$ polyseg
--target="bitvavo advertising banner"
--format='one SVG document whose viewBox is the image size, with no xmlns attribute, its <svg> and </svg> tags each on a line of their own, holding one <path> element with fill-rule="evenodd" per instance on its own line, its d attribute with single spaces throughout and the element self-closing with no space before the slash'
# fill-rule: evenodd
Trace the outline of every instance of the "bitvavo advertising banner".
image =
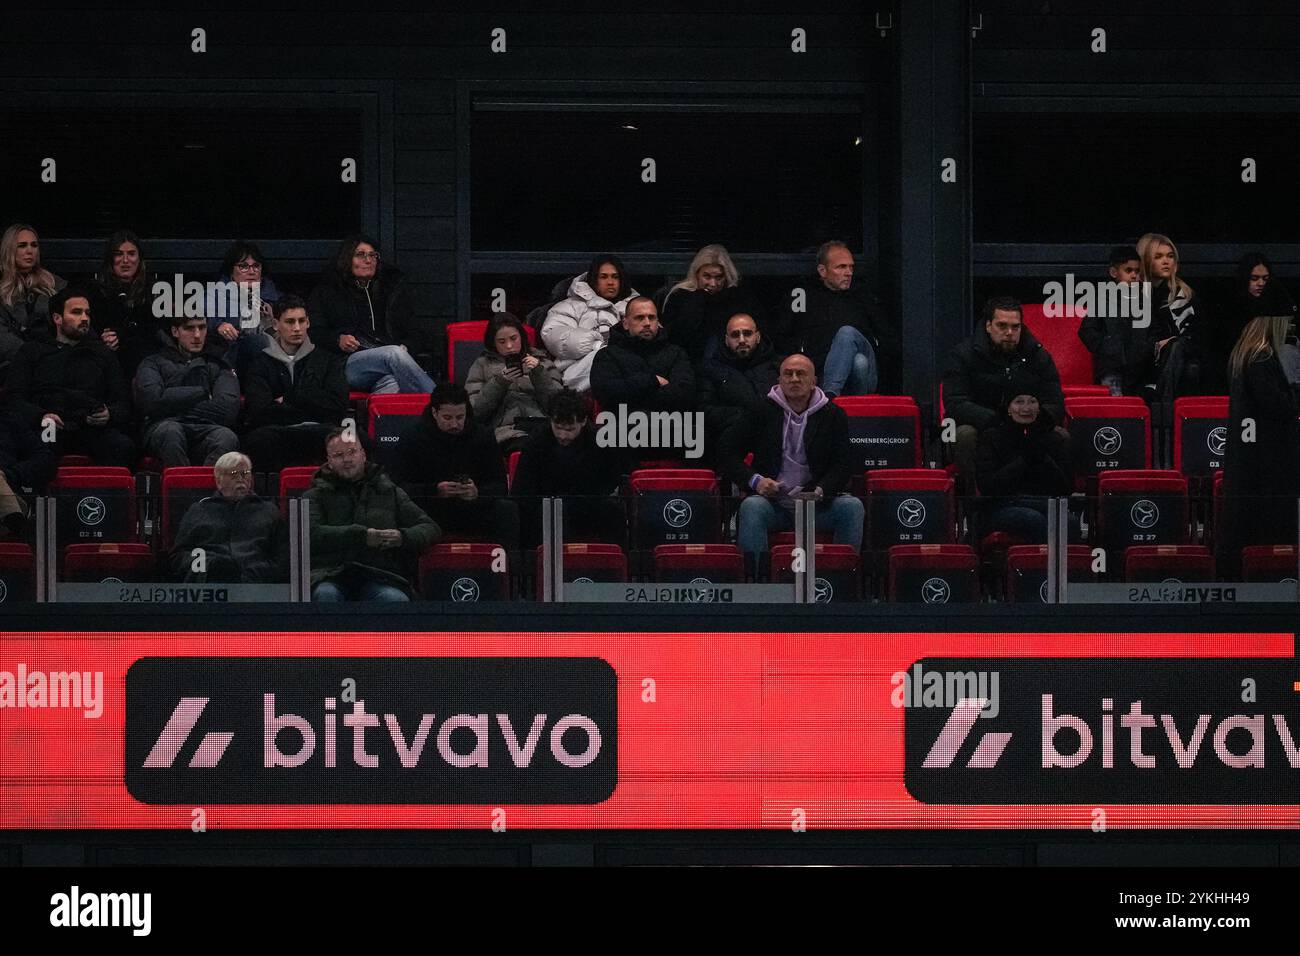
<svg viewBox="0 0 1300 956">
<path fill-rule="evenodd" d="M 0 639 L 0 828 L 213 828 L 736 829 L 1300 827 L 1300 677 L 1292 634 L 586 633 L 501 633 L 10 634 Z"/>
</svg>

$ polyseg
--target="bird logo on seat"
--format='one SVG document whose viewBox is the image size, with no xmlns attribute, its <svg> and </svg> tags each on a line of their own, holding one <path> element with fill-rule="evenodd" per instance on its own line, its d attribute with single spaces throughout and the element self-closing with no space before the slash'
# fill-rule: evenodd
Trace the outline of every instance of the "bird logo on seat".
<svg viewBox="0 0 1300 956">
<path fill-rule="evenodd" d="M 927 604 L 947 604 L 951 597 L 951 587 L 945 579 L 938 577 L 931 577 L 923 583 L 921 592 L 923 602 Z"/>
<path fill-rule="evenodd" d="M 479 600 L 480 594 L 480 588 L 478 582 L 472 577 L 460 577 L 451 584 L 450 597 L 453 602 L 475 602 Z"/>
<path fill-rule="evenodd" d="M 920 501 L 914 498 L 909 498 L 900 503 L 896 513 L 897 519 L 902 526 L 909 528 L 916 528 L 924 523 L 926 516 L 926 508 Z"/>
<path fill-rule="evenodd" d="M 677 528 L 683 527 L 691 521 L 692 511 L 690 504 L 685 500 L 675 497 L 666 503 L 663 510 L 663 519 L 670 527 Z"/>
<path fill-rule="evenodd" d="M 1116 454 L 1122 448 L 1122 437 L 1118 429 L 1112 426 L 1103 426 L 1095 431 L 1093 442 L 1096 450 L 1100 455 L 1109 456 Z"/>
<path fill-rule="evenodd" d="M 77 515 L 80 522 L 86 525 L 97 525 L 105 519 L 106 509 L 102 500 L 93 496 L 89 496 L 79 501 L 77 507 Z"/>
<path fill-rule="evenodd" d="M 1156 504 L 1148 499 L 1141 499 L 1132 506 L 1130 516 L 1133 523 L 1137 528 L 1148 529 L 1154 526 L 1159 520 L 1159 510 Z"/>
</svg>

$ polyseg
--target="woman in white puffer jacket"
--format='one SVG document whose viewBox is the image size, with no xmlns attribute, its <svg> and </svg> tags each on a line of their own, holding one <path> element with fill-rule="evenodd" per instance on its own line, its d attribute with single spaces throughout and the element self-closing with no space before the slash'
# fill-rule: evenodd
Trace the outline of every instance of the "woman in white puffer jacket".
<svg viewBox="0 0 1300 956">
<path fill-rule="evenodd" d="M 596 352 L 607 344 L 610 329 L 621 322 L 628 300 L 638 294 L 628 286 L 625 267 L 615 255 L 596 256 L 587 274 L 576 276 L 570 285 L 568 297 L 551 307 L 541 329 L 541 337 L 546 347 L 556 358 L 556 367 L 562 372 L 564 385 L 580 392 L 590 389 L 589 374 Z"/>
</svg>

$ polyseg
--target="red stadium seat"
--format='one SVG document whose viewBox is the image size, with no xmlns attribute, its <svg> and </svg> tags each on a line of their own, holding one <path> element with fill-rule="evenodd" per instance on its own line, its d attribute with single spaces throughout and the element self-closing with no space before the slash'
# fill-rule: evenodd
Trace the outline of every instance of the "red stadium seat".
<svg viewBox="0 0 1300 956">
<path fill-rule="evenodd" d="M 1078 330 L 1085 313 L 1069 305 L 1065 306 L 1063 315 L 1053 318 L 1045 317 L 1043 304 L 1023 304 L 1022 309 L 1022 319 L 1024 324 L 1052 357 L 1059 373 L 1062 386 L 1090 386 L 1095 384 L 1094 363 L 1092 355 L 1078 336 Z"/>
<path fill-rule="evenodd" d="M 1084 397 L 1110 397 L 1110 391 L 1108 387 L 1103 385 L 1062 385 L 1063 395 L 1066 399 Z"/>
<path fill-rule="evenodd" d="M 56 516 L 59 547 L 75 542 L 97 543 L 134 541 L 138 539 L 136 513 L 135 478 L 128 469 L 117 467 L 72 467 L 58 468 L 55 479 L 49 486 L 49 494 L 57 498 Z"/>
<path fill-rule="evenodd" d="M 583 581 L 591 583 L 612 582 L 626 582 L 628 578 L 628 563 L 626 555 L 618 545 L 595 543 L 568 543 L 563 546 L 563 580 L 567 583 Z M 542 599 L 542 550 L 539 546 L 536 550 L 536 586 L 538 599 Z"/>
<path fill-rule="evenodd" d="M 1176 399 L 1174 404 L 1173 452 L 1175 469 L 1191 479 L 1194 494 L 1211 490 L 1206 481 L 1215 473 L 1221 470 L 1227 442 L 1229 399 L 1225 396 L 1192 396 Z"/>
<path fill-rule="evenodd" d="M 1114 470 L 1102 472 L 1098 477 L 1097 532 L 1095 542 L 1108 551 L 1110 567 L 1114 568 L 1119 555 L 1128 548 L 1137 545 L 1178 545 L 1187 543 L 1189 528 L 1189 508 L 1186 478 L 1177 472 L 1164 470 Z"/>
<path fill-rule="evenodd" d="M 447 362 L 448 381 L 464 384 L 470 367 L 483 350 L 483 341 L 489 322 L 485 320 L 452 322 L 446 326 Z M 530 326 L 525 325 L 529 347 L 535 347 L 537 332 Z"/>
<path fill-rule="evenodd" d="M 743 557 L 735 544 L 662 544 L 654 547 L 654 581 L 668 583 L 740 583 L 744 581 Z"/>
<path fill-rule="evenodd" d="M 1047 580 L 1048 550 L 1046 545 L 1020 545 L 1012 547 L 1007 551 L 1004 590 L 1004 599 L 1012 603 L 1047 603 Z M 1067 553 L 1067 579 L 1071 582 L 1092 580 L 1095 576 L 1091 573 L 1092 557 L 1091 550 L 1085 545 L 1069 545 Z"/>
<path fill-rule="evenodd" d="M 888 555 L 888 600 L 892 602 L 917 602 L 929 604 L 966 603 L 980 601 L 979 563 L 973 549 L 966 545 L 952 544 L 923 544 L 919 545 L 898 545 L 890 548 Z"/>
<path fill-rule="evenodd" d="M 1066 398 L 1066 408 L 1076 486 L 1077 490 L 1084 490 L 1101 471 L 1115 469 L 1150 469 L 1152 453 L 1150 411 L 1140 398 L 1106 398 Z"/>
<path fill-rule="evenodd" d="M 354 420 L 358 429 L 368 423 L 368 404 L 371 396 L 369 392 L 359 391 L 349 391 L 349 403 L 353 412 Z"/>
<path fill-rule="evenodd" d="M 637 469 L 628 478 L 632 517 L 632 550 L 641 556 L 663 543 L 713 543 L 721 540 L 721 503 L 718 477 L 709 469 Z"/>
<path fill-rule="evenodd" d="M 169 552 L 173 546 L 175 534 L 188 508 L 195 503 L 215 493 L 216 487 L 213 469 L 209 466 L 184 466 L 165 469 L 162 474 L 161 491 L 161 535 L 160 550 L 164 553 Z"/>
<path fill-rule="evenodd" d="M 1129 582 L 1159 582 L 1180 583 L 1213 581 L 1215 576 L 1215 560 L 1208 548 L 1200 545 L 1134 545 L 1125 552 L 1125 580 Z"/>
<path fill-rule="evenodd" d="M 796 539 L 795 532 L 790 531 L 786 532 L 769 532 L 769 547 L 783 546 L 794 547 Z M 815 544 L 833 543 L 833 531 L 817 531 L 815 535 Z"/>
<path fill-rule="evenodd" d="M 389 467 L 396 458 L 396 452 L 403 433 L 427 408 L 430 396 L 422 393 L 399 393 L 397 394 L 371 395 L 368 405 L 367 434 L 374 443 L 373 457 L 375 461 Z"/>
<path fill-rule="evenodd" d="M 18 542 L 0 542 L 0 605 L 23 602 L 35 601 L 35 572 L 36 558 L 31 546 Z"/>
<path fill-rule="evenodd" d="M 853 469 L 855 480 L 860 480 L 856 473 L 881 468 L 920 468 L 922 459 L 921 417 L 919 408 L 910 396 L 871 396 L 839 396 L 833 401 L 845 411 L 848 418 L 850 441 L 853 447 Z M 862 493 L 860 486 L 854 492 Z"/>
<path fill-rule="evenodd" d="M 288 511 L 288 502 L 290 498 L 299 497 L 309 488 L 318 469 L 318 466 L 292 466 L 284 469 L 280 472 L 278 493 L 280 511 L 287 519 Z"/>
<path fill-rule="evenodd" d="M 67 454 L 60 457 L 57 464 L 59 468 L 70 467 L 95 467 L 93 460 L 88 455 L 76 454 Z"/>
<path fill-rule="evenodd" d="M 1251 545 L 1243 548 L 1241 554 L 1242 580 L 1248 582 L 1275 583 L 1279 582 L 1294 583 L 1297 579 L 1297 555 L 1295 546 L 1287 545 Z"/>
<path fill-rule="evenodd" d="M 512 489 L 515 476 L 521 455 L 521 451 L 512 451 L 508 457 L 507 464 L 507 483 L 508 491 Z"/>
<path fill-rule="evenodd" d="M 816 603 L 861 601 L 860 556 L 850 545 L 816 544 L 815 549 L 815 585 Z M 794 582 L 792 546 L 778 546 L 771 549 L 771 580 L 775 583 Z"/>
<path fill-rule="evenodd" d="M 149 545 L 142 543 L 106 543 L 102 544 L 72 544 L 65 549 L 63 564 L 63 579 L 70 582 L 101 583 L 134 582 L 147 582 L 155 579 L 155 559 Z"/>
<path fill-rule="evenodd" d="M 940 469 L 893 469 L 867 472 L 865 548 L 879 555 L 881 561 L 890 548 L 899 544 L 939 544 L 954 543 L 956 534 L 954 481 L 947 471 Z"/>
<path fill-rule="evenodd" d="M 421 555 L 418 572 L 419 589 L 424 599 L 457 602 L 476 602 L 482 600 L 509 600 L 511 592 L 509 567 L 505 565 L 498 543 L 442 543 L 433 546 Z"/>
</svg>

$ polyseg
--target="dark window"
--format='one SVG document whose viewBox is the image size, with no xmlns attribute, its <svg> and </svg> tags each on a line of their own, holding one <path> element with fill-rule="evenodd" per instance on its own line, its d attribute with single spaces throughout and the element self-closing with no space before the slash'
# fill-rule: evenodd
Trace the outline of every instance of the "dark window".
<svg viewBox="0 0 1300 956">
<path fill-rule="evenodd" d="M 861 121 L 857 114 L 694 113 L 530 112 L 479 111 L 474 114 L 472 149 L 472 238 L 474 250 L 546 250 L 691 251 L 709 242 L 721 242 L 732 252 L 792 253 L 812 249 L 833 235 L 860 249 L 863 215 Z M 642 182 L 642 160 L 655 159 L 657 182 Z"/>
<path fill-rule="evenodd" d="M 0 182 L 7 184 L 0 202 L 0 222 L 29 221 L 47 237 L 97 237 L 127 225 L 143 237 L 188 238 L 220 236 L 335 238 L 355 229 L 360 215 L 360 185 L 341 183 L 341 161 L 346 156 L 361 160 L 362 120 L 358 112 L 314 110 L 124 109 L 116 111 L 6 111 L 0 115 L 0 133 L 6 146 L 0 155 Z M 41 183 L 41 162 L 46 156 L 57 160 L 57 183 Z"/>
<path fill-rule="evenodd" d="M 977 114 L 974 126 L 974 234 L 977 242 L 1120 242 L 1153 230 L 1170 236 L 1178 243 L 1294 241 L 1298 194 L 1294 171 L 1300 115 L 1281 113 L 1253 114 L 1068 114 Z M 1257 182 L 1242 183 L 1242 160 L 1248 156 L 1257 162 Z"/>
</svg>

